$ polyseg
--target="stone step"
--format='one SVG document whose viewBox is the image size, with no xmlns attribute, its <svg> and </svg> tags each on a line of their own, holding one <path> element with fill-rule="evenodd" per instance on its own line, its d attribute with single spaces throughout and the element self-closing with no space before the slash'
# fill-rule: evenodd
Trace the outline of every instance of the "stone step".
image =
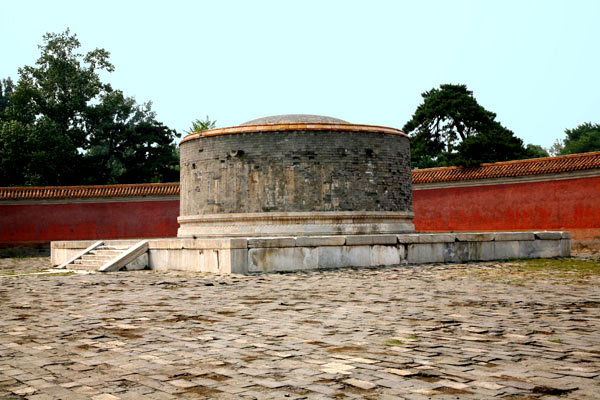
<svg viewBox="0 0 600 400">
<path fill-rule="evenodd" d="M 89 253 L 90 254 L 92 255 L 105 256 L 115 257 L 123 253 L 123 250 L 107 250 L 101 249 L 103 250 L 94 250 Z"/>
<path fill-rule="evenodd" d="M 104 245 L 96 247 L 92 246 L 88 249 L 78 255 L 79 258 L 72 259 L 71 263 L 65 267 L 77 270 L 87 270 L 98 271 L 104 267 L 103 271 L 116 271 L 128 265 L 130 269 L 139 269 L 144 267 L 143 263 L 147 263 L 147 255 L 145 261 L 136 259 L 141 256 L 141 254 L 147 251 L 148 247 L 147 240 L 136 243 L 132 243 L 132 246 L 127 246 L 131 243 L 118 243 L 114 245 Z M 138 263 L 134 265 L 134 260 Z"/>
<path fill-rule="evenodd" d="M 98 247 L 94 250 L 116 250 L 120 251 L 127 250 L 129 247 L 126 245 L 103 245 Z"/>
<path fill-rule="evenodd" d="M 87 254 L 82 256 L 80 260 L 84 261 L 105 261 L 103 262 L 109 261 L 115 258 L 115 256 L 113 255 Z"/>
<path fill-rule="evenodd" d="M 82 263 L 84 264 L 72 264 L 67 267 L 70 269 L 77 270 L 96 271 L 99 269 L 99 266 L 95 265 L 91 265 L 87 263 Z"/>
<path fill-rule="evenodd" d="M 96 266 L 96 269 L 105 264 L 110 260 L 92 260 L 84 259 L 86 260 L 78 259 L 72 264 L 70 265 L 77 266 L 75 267 L 82 265 L 89 265 Z"/>
<path fill-rule="evenodd" d="M 98 271 L 99 269 L 99 267 L 95 266 L 89 266 L 85 265 L 83 266 L 78 266 L 77 268 L 73 268 L 73 270 L 80 271 Z"/>
</svg>

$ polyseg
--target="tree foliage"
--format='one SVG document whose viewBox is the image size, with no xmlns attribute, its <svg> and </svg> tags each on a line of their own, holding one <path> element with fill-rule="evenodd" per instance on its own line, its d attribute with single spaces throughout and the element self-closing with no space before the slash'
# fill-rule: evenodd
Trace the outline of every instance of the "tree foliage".
<svg viewBox="0 0 600 400">
<path fill-rule="evenodd" d="M 516 137 L 509 130 L 492 130 L 473 135 L 468 137 L 458 145 L 457 152 L 450 158 L 452 165 L 475 166 L 485 163 L 514 160 L 514 159 L 531 158 L 533 155 L 524 148 L 522 140 Z"/>
<path fill-rule="evenodd" d="M 565 129 L 566 138 L 561 142 L 559 141 L 555 144 L 558 154 L 563 155 L 596 151 L 600 151 L 600 124 L 593 124 L 590 122 L 586 122 L 573 129 Z"/>
<path fill-rule="evenodd" d="M 35 65 L 20 68 L 18 83 L 11 92 L 4 112 L 0 132 L 0 185 L 53 185 L 125 183 L 156 181 L 170 181 L 178 179 L 176 147 L 173 141 L 179 135 L 156 120 L 150 102 L 139 105 L 130 97 L 102 82 L 99 76 L 100 71 L 112 72 L 115 68 L 109 61 L 109 53 L 103 49 L 96 49 L 85 54 L 79 54 L 80 41 L 67 30 L 60 34 L 45 34 L 43 45 L 39 46 L 41 54 Z"/>
<path fill-rule="evenodd" d="M 529 144 L 525 147 L 528 153 L 531 158 L 538 158 L 549 157 L 550 155 L 549 151 L 545 148 L 539 145 Z"/>
<path fill-rule="evenodd" d="M 0 122 L 4 120 L 4 111 L 10 104 L 10 97 L 14 89 L 14 85 L 10 77 L 0 81 Z"/>
<path fill-rule="evenodd" d="M 453 165 L 476 165 L 486 162 L 493 162 L 530 157 L 531 153 L 523 146 L 523 142 L 510 131 L 495 120 L 496 114 L 485 109 L 479 104 L 465 85 L 444 84 L 422 94 L 423 102 L 417 109 L 411 119 L 402 128 L 411 138 L 411 160 L 413 168 L 424 168 Z"/>
<path fill-rule="evenodd" d="M 187 131 L 185 132 L 190 133 L 211 129 L 214 129 L 216 125 L 216 121 L 211 121 L 207 115 L 205 119 L 206 120 L 196 119 L 196 120 L 192 122 L 192 124 L 191 128 Z"/>
</svg>

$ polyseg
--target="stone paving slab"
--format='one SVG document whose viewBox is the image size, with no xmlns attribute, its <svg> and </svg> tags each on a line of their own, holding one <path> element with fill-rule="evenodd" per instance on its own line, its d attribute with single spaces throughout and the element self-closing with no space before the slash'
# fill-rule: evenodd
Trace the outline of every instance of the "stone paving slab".
<svg viewBox="0 0 600 400">
<path fill-rule="evenodd" d="M 505 264 L 481 263 L 464 265 L 437 265 L 367 269 L 347 269 L 253 276 L 144 271 L 64 276 L 27 276 L 0 278 L 0 399 L 185 399 L 190 398 L 247 399 L 323 399 L 336 398 L 403 399 L 560 398 L 593 399 L 600 393 L 600 280 L 596 274 L 583 282 L 547 278 L 526 280 L 497 279 Z M 37 271 L 50 263 L 47 259 L 2 259 L 0 271 Z"/>
<path fill-rule="evenodd" d="M 20 274 L 36 272 L 47 269 L 52 267 L 49 257 L 21 257 L 19 258 L 0 258 L 0 276 L 15 274 Z"/>
</svg>

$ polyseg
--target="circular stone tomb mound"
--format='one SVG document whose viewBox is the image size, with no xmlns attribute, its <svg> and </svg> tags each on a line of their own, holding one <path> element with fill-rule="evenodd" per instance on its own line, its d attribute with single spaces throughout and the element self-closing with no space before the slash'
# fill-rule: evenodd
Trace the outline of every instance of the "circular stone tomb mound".
<svg viewBox="0 0 600 400">
<path fill-rule="evenodd" d="M 179 237 L 293 236 L 312 235 L 397 233 L 414 231 L 413 223 L 409 139 L 402 131 L 387 127 L 351 124 L 331 117 L 292 114 L 262 118 L 234 127 L 213 129 L 190 134 L 183 139 L 180 146 L 181 161 Z"/>
</svg>

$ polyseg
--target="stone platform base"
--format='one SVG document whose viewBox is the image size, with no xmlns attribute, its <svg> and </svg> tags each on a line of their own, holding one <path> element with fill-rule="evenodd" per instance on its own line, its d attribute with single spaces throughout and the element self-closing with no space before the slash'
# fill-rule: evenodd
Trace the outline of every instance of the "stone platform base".
<svg viewBox="0 0 600 400">
<path fill-rule="evenodd" d="M 405 264 L 440 263 L 453 263 L 528 258 L 565 257 L 570 255 L 571 237 L 569 232 L 496 232 L 492 233 L 443 233 L 427 234 L 423 233 L 391 235 L 303 236 L 296 237 L 189 239 L 182 238 L 150 239 L 148 243 L 148 263 L 150 268 L 156 270 L 180 270 L 201 272 L 246 274 L 250 273 L 307 270 L 322 268 L 363 267 Z M 95 242 L 91 241 L 69 241 L 51 242 L 51 262 L 58 266 Z M 125 247 L 133 245 L 140 240 L 108 240 L 104 243 L 117 247 Z"/>
<path fill-rule="evenodd" d="M 228 238 L 239 237 L 243 238 L 314 236 L 352 235 L 414 233 L 414 226 L 412 222 L 414 213 L 406 211 L 387 212 L 367 211 L 336 211 L 334 212 L 280 212 L 215 214 L 178 217 L 179 228 L 177 236 L 181 238 L 205 238 L 209 237 Z"/>
</svg>

